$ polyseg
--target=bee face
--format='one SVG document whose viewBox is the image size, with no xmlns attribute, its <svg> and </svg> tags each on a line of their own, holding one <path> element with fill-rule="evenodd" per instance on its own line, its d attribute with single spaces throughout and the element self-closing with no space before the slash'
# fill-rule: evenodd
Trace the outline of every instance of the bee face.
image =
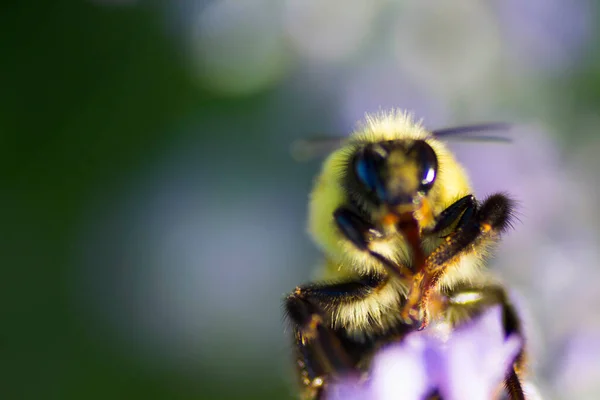
<svg viewBox="0 0 600 400">
<path fill-rule="evenodd" d="M 410 205 L 418 195 L 426 195 L 432 187 L 436 179 L 438 167 L 437 157 L 431 146 L 425 140 L 392 140 L 366 144 L 358 150 L 352 161 L 352 170 L 351 174 L 365 194 L 375 205 L 385 205 L 391 207 Z"/>
</svg>

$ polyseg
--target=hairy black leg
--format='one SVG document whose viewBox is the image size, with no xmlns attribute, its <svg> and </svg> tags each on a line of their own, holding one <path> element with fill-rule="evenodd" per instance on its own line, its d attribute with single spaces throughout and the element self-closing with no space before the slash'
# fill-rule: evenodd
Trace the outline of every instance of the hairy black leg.
<svg viewBox="0 0 600 400">
<path fill-rule="evenodd" d="M 480 287 L 471 287 L 465 286 L 454 289 L 451 293 L 447 293 L 447 309 L 448 315 L 457 315 L 464 314 L 472 317 L 482 313 L 491 306 L 496 305 L 500 305 L 502 309 L 502 324 L 505 337 L 515 334 L 524 339 L 520 319 L 513 305 L 511 304 L 505 291 L 501 286 L 495 285 L 491 285 Z M 504 385 L 510 400 L 525 400 L 524 394 L 518 373 L 523 367 L 525 355 L 524 348 L 522 348 L 508 370 L 504 380 Z"/>
<path fill-rule="evenodd" d="M 355 362 L 343 346 L 339 333 L 331 329 L 331 316 L 332 308 L 340 305 L 362 300 L 386 282 L 384 278 L 373 275 L 356 280 L 329 284 L 309 284 L 298 288 L 285 299 L 285 309 L 294 329 L 297 353 L 298 358 L 297 362 L 304 385 L 313 389 L 316 393 L 323 384 L 325 376 L 342 374 L 353 370 Z"/>
<path fill-rule="evenodd" d="M 286 304 L 289 317 L 296 324 L 294 328 L 296 344 L 299 358 L 298 365 L 301 369 L 303 385 L 322 386 L 324 376 L 349 372 L 352 368 L 352 362 L 335 333 L 329 327 L 324 315 L 314 304 L 298 296 L 293 296 Z"/>
<path fill-rule="evenodd" d="M 474 199 L 470 200 L 463 198 L 467 206 L 454 231 L 446 239 L 434 253 L 435 257 L 432 257 L 427 261 L 433 264 L 443 265 L 446 262 L 465 250 L 478 239 L 503 232 L 509 226 L 513 208 L 513 203 L 509 198 L 502 194 L 495 194 L 487 198 L 480 206 Z"/>
<path fill-rule="evenodd" d="M 402 271 L 400 266 L 369 248 L 370 238 L 375 230 L 373 224 L 369 222 L 353 211 L 347 208 L 341 207 L 334 212 L 334 219 L 342 234 L 349 240 L 359 249 L 368 253 L 382 263 L 389 272 L 401 278 L 406 278 L 406 271 Z"/>
<path fill-rule="evenodd" d="M 454 259 L 468 248 L 479 240 L 502 233 L 508 227 L 512 213 L 512 201 L 502 194 L 496 194 L 491 196 L 487 199 L 479 207 L 476 202 L 471 206 L 471 210 L 467 209 L 465 213 L 472 214 L 470 218 L 461 218 L 456 228 L 428 258 L 426 261 L 429 265 L 429 269 L 435 269 L 443 266 Z"/>
<path fill-rule="evenodd" d="M 462 216 L 463 221 L 459 221 L 458 225 L 464 225 L 465 221 L 463 220 L 469 220 L 472 216 L 477 206 L 477 201 L 473 195 L 468 195 L 461 198 L 442 211 L 435 219 L 435 226 L 429 230 L 425 230 L 425 233 L 438 233 L 443 231 L 448 228 Z"/>
<path fill-rule="evenodd" d="M 519 378 L 513 365 L 510 369 L 505 379 L 504 384 L 508 394 L 510 400 L 525 400 L 525 395 Z"/>
<path fill-rule="evenodd" d="M 489 197 L 479 206 L 477 202 L 465 200 L 467 206 L 453 232 L 446 236 L 439 246 L 426 258 L 423 266 L 417 266 L 417 273 L 413 280 L 413 285 L 409 293 L 407 304 L 402 314 L 404 320 L 417 320 L 422 310 L 421 323 L 421 329 L 429 323 L 428 318 L 427 304 L 431 293 L 450 265 L 466 252 L 478 243 L 496 236 L 507 228 L 510 223 L 510 218 L 512 214 L 512 201 L 502 194 L 496 194 Z"/>
</svg>

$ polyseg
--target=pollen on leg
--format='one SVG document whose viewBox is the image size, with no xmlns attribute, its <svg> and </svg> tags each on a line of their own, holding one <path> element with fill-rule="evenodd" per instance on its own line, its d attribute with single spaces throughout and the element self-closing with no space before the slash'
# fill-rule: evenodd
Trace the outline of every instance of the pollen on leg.
<svg viewBox="0 0 600 400">
<path fill-rule="evenodd" d="M 317 326 L 322 323 L 322 320 L 320 316 L 316 314 L 315 314 L 313 315 L 312 315 L 308 325 L 308 328 L 311 330 L 316 330 Z"/>
<path fill-rule="evenodd" d="M 318 326 L 322 324 L 323 322 L 322 318 L 317 314 L 313 314 L 308 322 L 305 327 L 302 328 L 301 331 L 302 340 L 303 344 L 316 338 L 317 334 L 317 330 Z"/>
<path fill-rule="evenodd" d="M 487 223 L 482 223 L 481 226 L 481 230 L 483 233 L 487 233 L 491 231 L 492 229 L 492 228 L 491 224 Z"/>
<path fill-rule="evenodd" d="M 314 388 L 318 388 L 322 386 L 324 382 L 323 378 L 321 377 L 316 377 L 316 378 L 312 380 L 311 385 Z"/>
</svg>

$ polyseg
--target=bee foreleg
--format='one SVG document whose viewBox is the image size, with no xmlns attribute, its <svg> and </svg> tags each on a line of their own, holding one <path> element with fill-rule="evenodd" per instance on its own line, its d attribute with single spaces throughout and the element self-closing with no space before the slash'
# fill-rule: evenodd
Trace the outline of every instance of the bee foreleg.
<svg viewBox="0 0 600 400">
<path fill-rule="evenodd" d="M 420 328 L 425 328 L 429 321 L 427 306 L 431 293 L 445 273 L 448 267 L 467 251 L 484 240 L 493 238 L 506 229 L 509 224 L 512 213 L 512 201 L 502 194 L 495 194 L 486 199 L 481 205 L 466 198 L 461 199 L 467 206 L 463 212 L 453 232 L 446 236 L 442 242 L 425 260 L 424 265 L 418 267 L 413 286 L 410 291 L 407 303 L 403 313 L 405 319 L 414 319 L 422 310 L 423 314 Z M 448 211 L 448 215 L 461 215 L 459 212 Z"/>
<path fill-rule="evenodd" d="M 467 210 L 457 225 L 454 231 L 446 237 L 444 241 L 429 255 L 426 260 L 425 270 L 434 274 L 439 279 L 448 265 L 455 261 L 461 255 L 483 240 L 493 238 L 505 230 L 510 224 L 510 219 L 512 215 L 512 201 L 502 194 L 495 194 L 486 199 L 479 207 L 475 202 L 471 210 Z M 468 218 L 464 217 L 471 214 Z"/>
<path fill-rule="evenodd" d="M 442 232 L 448 228 L 460 218 L 461 218 L 457 225 L 464 225 L 465 222 L 471 218 L 477 207 L 477 201 L 473 195 L 468 195 L 461 198 L 442 211 L 435 219 L 435 225 L 430 229 L 424 229 L 424 233 L 429 234 L 438 233 Z"/>
<path fill-rule="evenodd" d="M 405 279 L 410 273 L 397 264 L 378 253 L 369 247 L 370 238 L 376 230 L 372 223 L 371 223 L 353 211 L 344 207 L 340 207 L 334 213 L 334 219 L 341 233 L 359 249 L 369 253 L 373 257 L 380 261 L 387 270 L 392 274 Z"/>
</svg>

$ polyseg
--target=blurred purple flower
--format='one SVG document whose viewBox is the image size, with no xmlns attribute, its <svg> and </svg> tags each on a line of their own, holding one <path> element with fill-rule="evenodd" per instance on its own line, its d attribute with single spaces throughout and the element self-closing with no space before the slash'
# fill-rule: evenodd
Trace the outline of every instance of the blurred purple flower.
<svg viewBox="0 0 600 400">
<path fill-rule="evenodd" d="M 399 344 L 388 347 L 375 356 L 370 373 L 370 380 L 364 381 L 349 378 L 331 387 L 328 400 L 384 400 L 393 399 L 422 400 L 437 391 L 445 400 L 488 400 L 493 399 L 504 377 L 521 346 L 521 339 L 514 334 L 505 339 L 502 327 L 502 313 L 500 307 L 494 307 L 476 320 L 457 329 L 444 341 L 434 334 L 435 328 L 410 334 Z"/>
</svg>

